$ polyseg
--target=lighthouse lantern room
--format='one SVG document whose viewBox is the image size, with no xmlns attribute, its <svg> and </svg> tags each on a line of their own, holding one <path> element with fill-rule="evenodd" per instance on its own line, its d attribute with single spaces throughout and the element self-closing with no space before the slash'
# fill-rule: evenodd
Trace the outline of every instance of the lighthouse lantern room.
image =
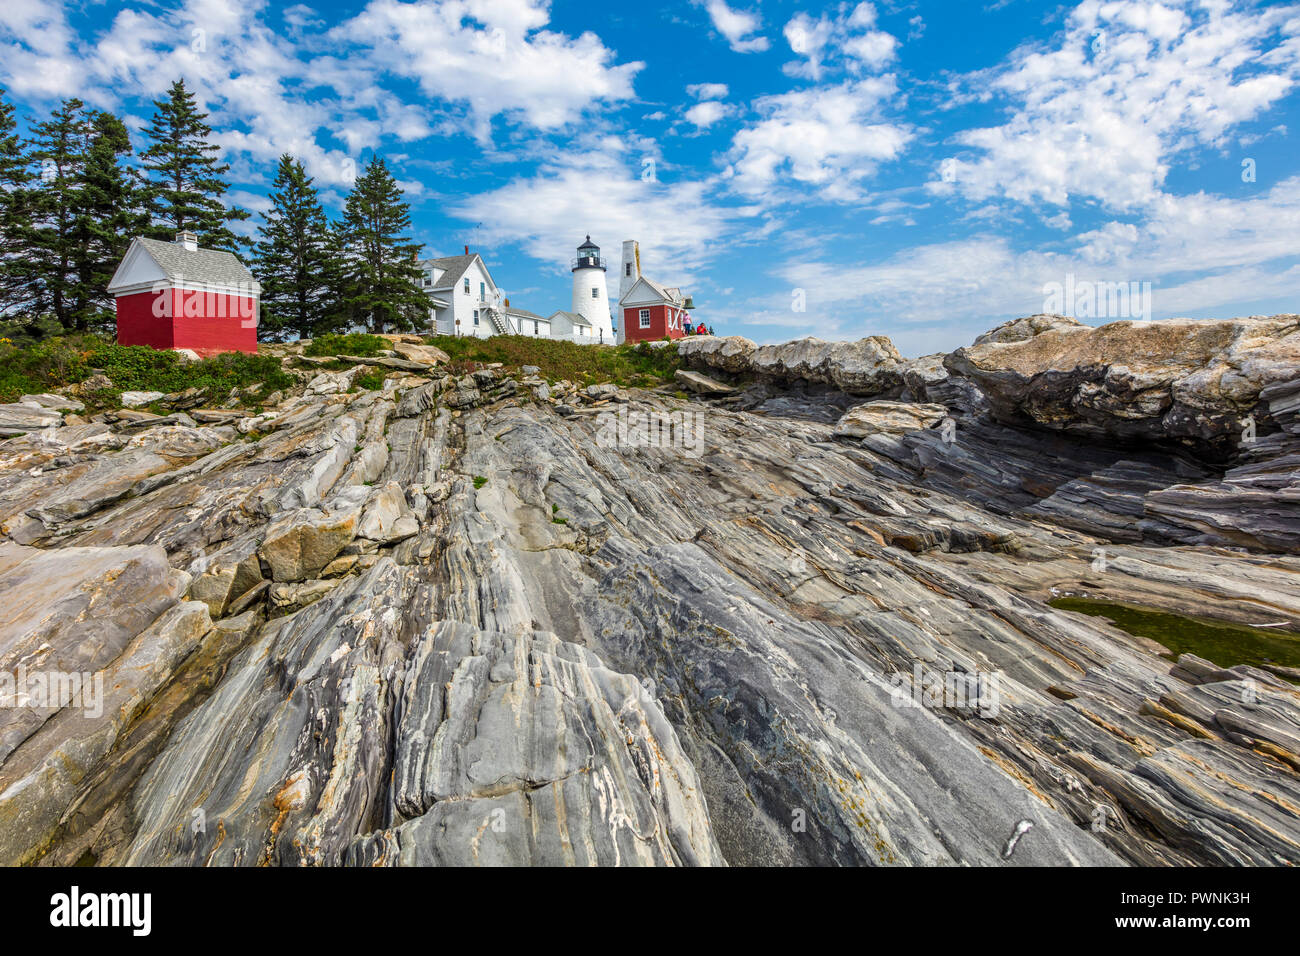
<svg viewBox="0 0 1300 956">
<path fill-rule="evenodd" d="M 600 255 L 600 249 L 587 235 L 585 242 L 577 248 L 577 257 L 571 261 L 571 269 L 573 277 L 572 312 L 585 318 L 591 325 L 589 342 L 594 343 L 615 344 L 615 338 L 607 291 L 605 260 Z"/>
</svg>

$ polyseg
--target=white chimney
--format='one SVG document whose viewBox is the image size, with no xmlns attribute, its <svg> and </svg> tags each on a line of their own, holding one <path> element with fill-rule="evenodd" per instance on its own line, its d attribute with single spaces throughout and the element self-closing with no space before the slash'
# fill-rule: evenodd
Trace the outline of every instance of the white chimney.
<svg viewBox="0 0 1300 956">
<path fill-rule="evenodd" d="M 187 251 L 197 251 L 198 247 L 196 234 L 187 230 L 180 230 L 175 237 L 175 243 L 182 245 Z"/>
<path fill-rule="evenodd" d="M 623 298 L 641 275 L 639 256 L 639 243 L 635 240 L 625 240 L 622 244 L 622 259 L 619 276 L 619 301 Z"/>
</svg>

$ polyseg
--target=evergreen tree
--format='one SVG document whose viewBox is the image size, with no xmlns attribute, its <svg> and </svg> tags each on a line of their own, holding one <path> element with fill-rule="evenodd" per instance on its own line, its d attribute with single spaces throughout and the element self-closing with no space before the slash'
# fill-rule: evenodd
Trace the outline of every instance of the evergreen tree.
<svg viewBox="0 0 1300 956">
<path fill-rule="evenodd" d="M 428 298 L 416 285 L 421 273 L 415 262 L 421 246 L 403 234 L 410 228 L 409 205 L 402 200 L 402 192 L 382 159 L 376 158 L 369 163 L 348 196 L 340 229 L 340 238 L 344 251 L 344 311 L 348 321 L 362 324 L 373 333 L 408 330 L 425 321 L 428 314 Z"/>
<path fill-rule="evenodd" d="M 338 320 L 337 299 L 330 294 L 338 289 L 338 260 L 331 242 L 332 232 L 313 183 L 300 162 L 286 153 L 280 159 L 270 198 L 273 207 L 258 230 L 261 239 L 255 245 L 255 271 L 262 287 L 259 337 L 280 341 L 292 336 L 315 337 L 331 330 Z"/>
<path fill-rule="evenodd" d="M 141 154 L 142 164 L 150 180 L 145 199 L 158 238 L 172 239 L 176 231 L 187 229 L 197 234 L 201 246 L 238 252 L 241 242 L 227 226 L 230 222 L 246 220 L 250 213 L 237 207 L 227 208 L 220 199 L 229 187 L 223 178 L 230 166 L 219 162 L 219 147 L 207 142 L 212 129 L 203 122 L 208 115 L 198 109 L 194 95 L 186 89 L 183 80 L 177 80 L 171 87 L 166 98 L 153 103 L 157 111 L 145 134 L 152 144 Z"/>
<path fill-rule="evenodd" d="M 15 266 L 26 293 L 25 312 L 36 315 L 50 314 L 65 331 L 73 327 L 70 304 L 75 282 L 73 266 L 77 211 L 77 192 L 84 162 L 83 141 L 86 116 L 83 102 L 74 98 L 63 101 L 48 120 L 34 126 L 31 158 L 37 170 L 33 187 L 23 193 L 23 201 L 30 218 L 20 228 L 16 252 L 19 260 Z"/>
<path fill-rule="evenodd" d="M 117 117 L 91 109 L 75 98 L 64 101 L 50 119 L 34 127 L 31 158 L 38 170 L 33 187 L 22 192 L 26 220 L 17 231 L 15 271 L 26 295 L 22 310 L 31 315 L 49 315 L 66 331 L 83 331 L 112 322 L 112 300 L 106 288 L 131 238 L 145 223 L 132 175 L 119 165 L 119 157 L 131 151 L 127 129 Z"/>
<path fill-rule="evenodd" d="M 115 321 L 114 301 L 107 287 L 134 237 L 147 231 L 150 219 L 141 205 L 140 185 L 136 174 L 122 165 L 118 159 L 131 153 L 130 135 L 121 120 L 112 114 L 97 111 L 88 118 L 88 139 L 80 189 L 76 197 L 77 217 L 74 233 L 73 267 L 76 278 L 70 314 L 77 329 L 111 326 Z"/>
<path fill-rule="evenodd" d="M 7 101 L 4 88 L 0 88 L 0 314 L 7 314 L 25 300 L 23 277 L 18 269 L 19 260 L 18 251 L 20 239 L 28 219 L 25 203 L 25 188 L 30 179 L 30 159 L 26 151 L 26 145 L 17 131 L 13 106 Z"/>
</svg>

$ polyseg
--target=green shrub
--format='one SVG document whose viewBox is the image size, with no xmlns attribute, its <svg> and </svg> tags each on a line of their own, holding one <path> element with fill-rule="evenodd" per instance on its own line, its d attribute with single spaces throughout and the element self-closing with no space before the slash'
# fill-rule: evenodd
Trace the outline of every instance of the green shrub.
<svg viewBox="0 0 1300 956">
<path fill-rule="evenodd" d="M 572 342 L 513 335 L 499 335 L 488 338 L 438 336 L 429 338 L 428 342 L 446 352 L 453 361 L 448 371 L 459 375 L 478 365 L 499 362 L 512 369 L 531 364 L 541 369 L 538 374 L 549 381 L 566 380 L 582 383 L 612 382 L 621 386 L 654 387 L 671 381 L 681 364 L 675 344 L 653 350 L 645 343 L 634 345 L 581 345 Z"/>
<path fill-rule="evenodd" d="M 96 335 L 50 337 L 24 348 L 0 340 L 0 401 L 13 402 L 23 394 L 50 391 L 86 380 L 96 371 L 102 371 L 112 382 L 114 387 L 83 397 L 91 407 L 113 404 L 121 391 L 132 390 L 172 393 L 195 387 L 205 390 L 209 400 L 224 399 L 232 389 L 254 389 L 253 398 L 263 398 L 271 392 L 288 388 L 294 383 L 275 357 L 234 352 L 225 353 L 197 362 L 188 362 L 175 352 L 142 346 L 121 346 Z"/>
<path fill-rule="evenodd" d="M 91 373 L 84 357 L 86 343 L 81 337 L 69 339 L 54 337 L 23 347 L 5 339 L 0 339 L 0 402 L 14 402 L 23 394 L 38 393 L 85 379 Z"/>
<path fill-rule="evenodd" d="M 353 380 L 353 390 L 383 390 L 385 379 L 385 372 L 377 370 L 359 375 Z"/>
<path fill-rule="evenodd" d="M 391 348 L 391 343 L 382 337 L 365 333 L 334 334 L 330 333 L 317 338 L 304 348 L 304 354 L 308 356 L 324 356 L 347 355 L 361 357 L 372 357 Z"/>
<path fill-rule="evenodd" d="M 475 489 L 479 489 L 487 483 L 488 479 L 483 476 L 473 476 L 473 484 Z"/>
<path fill-rule="evenodd" d="M 210 399 L 224 398 L 233 389 L 256 389 L 255 397 L 264 397 L 273 391 L 290 387 L 294 381 L 282 368 L 279 359 L 272 356 L 227 352 L 196 362 L 185 361 L 177 352 L 153 349 L 147 346 L 124 346 L 109 344 L 89 352 L 85 360 L 91 368 L 101 369 L 119 390 L 160 391 L 166 393 L 179 392 L 191 387 L 203 389 Z"/>
</svg>

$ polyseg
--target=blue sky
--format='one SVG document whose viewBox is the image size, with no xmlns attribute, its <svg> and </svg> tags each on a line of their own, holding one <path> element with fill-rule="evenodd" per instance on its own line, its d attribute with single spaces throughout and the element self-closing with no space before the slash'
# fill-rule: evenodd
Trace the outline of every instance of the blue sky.
<svg viewBox="0 0 1300 956">
<path fill-rule="evenodd" d="M 1223 316 L 1300 311 L 1300 6 L 1216 0 L 1041 3 L 1024 0 L 810 4 L 764 0 L 675 0 L 645 8 L 535 0 L 380 0 L 304 5 L 237 0 L 113 3 L 7 0 L 0 8 L 0 81 L 23 116 L 42 116 L 64 95 L 117 111 L 137 130 L 151 113 L 149 102 L 181 75 L 200 97 L 232 168 L 233 200 L 258 213 L 280 152 L 303 158 L 336 213 L 354 171 L 374 152 L 384 156 L 408 191 L 417 236 L 431 256 L 478 249 L 514 304 L 545 314 L 569 305 L 568 261 L 587 232 L 614 258 L 623 239 L 638 238 L 647 275 L 693 293 L 698 316 L 718 331 L 770 342 L 808 335 L 835 340 L 885 333 L 909 356 L 955 348 L 1004 320 L 1044 310 L 1048 283 L 1151 283 L 1151 316 Z"/>
</svg>

